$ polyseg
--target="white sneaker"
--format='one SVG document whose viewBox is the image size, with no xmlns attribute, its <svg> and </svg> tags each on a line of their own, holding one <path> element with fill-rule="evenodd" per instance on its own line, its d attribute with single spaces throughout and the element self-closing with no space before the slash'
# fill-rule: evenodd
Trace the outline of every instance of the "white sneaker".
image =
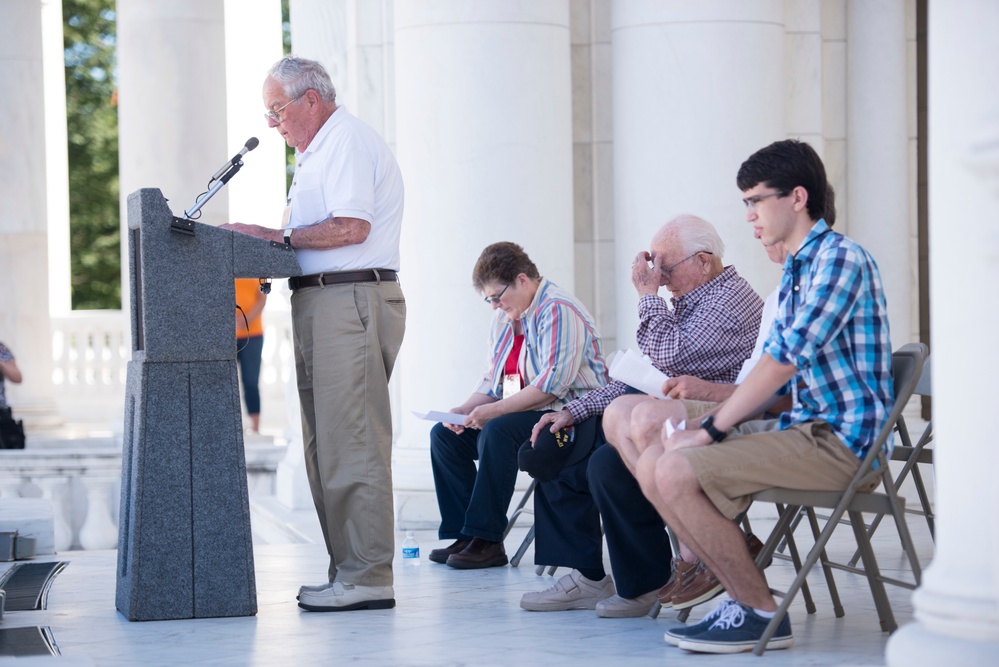
<svg viewBox="0 0 999 667">
<path fill-rule="evenodd" d="M 305 592 L 319 592 L 327 589 L 332 587 L 333 583 L 331 582 L 315 585 L 301 585 L 295 600 L 300 599 L 301 595 Z"/>
<path fill-rule="evenodd" d="M 598 602 L 596 606 L 596 613 L 598 617 L 609 618 L 633 618 L 648 615 L 657 600 L 657 589 L 634 598 L 629 599 L 614 595 Z"/>
<path fill-rule="evenodd" d="M 395 606 L 393 586 L 371 587 L 334 582 L 327 587 L 317 591 L 303 590 L 299 597 L 299 607 L 309 611 L 345 611 L 365 609 L 389 609 Z"/>
<path fill-rule="evenodd" d="M 570 573 L 560 578 L 554 585 L 543 591 L 525 593 L 522 597 L 520 605 L 525 610 L 538 611 L 593 610 L 599 601 L 610 597 L 616 593 L 611 576 L 606 576 L 600 581 L 593 581 L 586 578 L 577 570 L 572 570 Z"/>
</svg>

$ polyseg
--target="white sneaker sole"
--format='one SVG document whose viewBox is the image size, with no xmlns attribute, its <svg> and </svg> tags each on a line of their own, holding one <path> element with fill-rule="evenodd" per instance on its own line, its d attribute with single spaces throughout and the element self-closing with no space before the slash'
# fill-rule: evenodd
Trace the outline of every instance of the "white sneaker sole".
<svg viewBox="0 0 999 667">
<path fill-rule="evenodd" d="M 679 648 L 690 651 L 703 653 L 726 654 L 733 654 L 753 651 L 756 645 L 757 641 L 737 642 L 711 642 L 692 640 L 685 638 L 678 643 Z M 765 650 L 777 650 L 789 648 L 794 645 L 794 637 L 772 638 L 767 645 Z"/>
<path fill-rule="evenodd" d="M 598 599 L 582 599 L 573 601 L 528 601 L 522 600 L 520 604 L 521 608 L 530 611 L 542 612 L 551 611 L 595 610 Z"/>
</svg>

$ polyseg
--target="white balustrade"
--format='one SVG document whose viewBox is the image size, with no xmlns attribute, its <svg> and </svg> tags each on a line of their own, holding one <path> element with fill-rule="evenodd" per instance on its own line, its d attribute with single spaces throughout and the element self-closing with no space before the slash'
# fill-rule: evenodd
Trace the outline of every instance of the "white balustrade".
<svg viewBox="0 0 999 667">
<path fill-rule="evenodd" d="M 98 425 L 101 429 L 121 433 L 127 366 L 132 354 L 127 311 L 114 310 L 77 311 L 52 317 L 53 393 L 65 422 Z M 263 430 L 278 433 L 283 439 L 286 429 L 284 405 L 284 385 L 295 371 L 292 347 L 290 314 L 280 301 L 280 294 L 272 296 L 276 304 L 264 310 L 264 345 L 260 378 Z"/>
<path fill-rule="evenodd" d="M 109 549 L 117 547 L 118 535 L 116 526 L 112 519 L 112 491 L 120 478 L 103 475 L 97 475 L 80 478 L 87 492 L 88 507 L 86 519 L 79 533 L 79 544 L 85 549 Z M 113 500 L 117 503 L 117 495 Z"/>
<path fill-rule="evenodd" d="M 68 477 L 64 476 L 37 476 L 30 480 L 41 489 L 42 498 L 50 502 L 53 508 L 54 546 L 57 552 L 69 549 L 74 540 L 73 532 L 66 514 L 65 501 Z"/>
</svg>

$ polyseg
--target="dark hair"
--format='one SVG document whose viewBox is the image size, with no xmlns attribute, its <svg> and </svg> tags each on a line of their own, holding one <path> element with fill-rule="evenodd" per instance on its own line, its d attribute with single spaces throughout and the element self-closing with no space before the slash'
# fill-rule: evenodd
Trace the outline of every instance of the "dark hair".
<svg viewBox="0 0 999 667">
<path fill-rule="evenodd" d="M 529 279 L 540 280 L 540 275 L 536 266 L 520 245 L 510 242 L 499 242 L 487 246 L 480 255 L 473 269 L 472 278 L 474 288 L 479 291 L 483 290 L 485 283 L 494 282 L 512 284 L 520 273 L 525 273 Z"/>
<path fill-rule="evenodd" d="M 825 211 L 822 217 L 824 218 L 826 223 L 829 227 L 833 227 L 835 223 L 836 217 L 835 192 L 833 186 L 827 183 L 825 207 Z"/>
<path fill-rule="evenodd" d="M 784 194 L 789 194 L 795 187 L 802 186 L 808 192 L 807 209 L 810 218 L 816 222 L 826 214 L 826 199 L 829 186 L 823 164 L 816 152 L 809 144 L 797 140 L 790 139 L 775 142 L 751 155 L 740 167 L 737 177 L 737 184 L 740 190 L 746 191 L 760 184 L 773 188 Z"/>
</svg>

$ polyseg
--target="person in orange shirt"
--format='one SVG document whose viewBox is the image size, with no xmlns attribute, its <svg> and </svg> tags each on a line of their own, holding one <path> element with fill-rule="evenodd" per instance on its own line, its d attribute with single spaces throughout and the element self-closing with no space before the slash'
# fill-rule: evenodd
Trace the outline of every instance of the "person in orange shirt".
<svg viewBox="0 0 999 667">
<path fill-rule="evenodd" d="M 243 387 L 243 392 L 251 427 L 253 433 L 259 433 L 260 411 L 260 394 L 258 384 L 262 358 L 263 340 L 262 311 L 266 302 L 266 295 L 261 292 L 259 280 L 255 279 L 242 278 L 235 280 L 236 304 L 235 318 L 236 328 L 237 360 L 239 364 Z"/>
</svg>

